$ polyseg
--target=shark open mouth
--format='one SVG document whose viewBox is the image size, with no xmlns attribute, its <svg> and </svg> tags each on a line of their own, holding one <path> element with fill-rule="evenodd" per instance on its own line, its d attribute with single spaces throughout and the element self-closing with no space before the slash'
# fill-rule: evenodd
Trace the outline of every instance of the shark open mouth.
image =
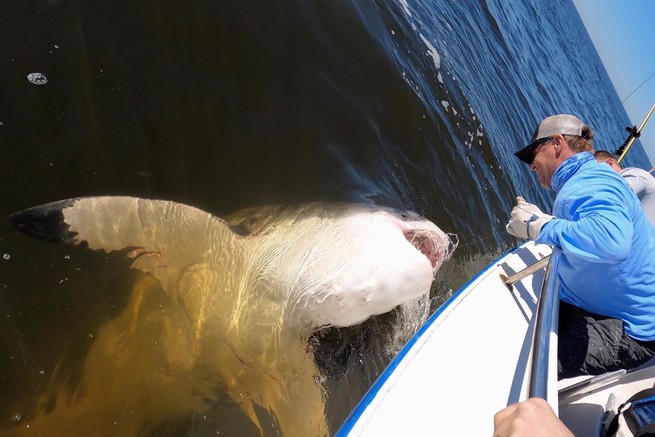
<svg viewBox="0 0 655 437">
<path fill-rule="evenodd" d="M 450 258 L 458 244 L 458 238 L 453 234 L 440 235 L 429 231 L 417 230 L 410 230 L 403 233 L 409 243 L 426 256 L 435 271 L 440 267 L 443 262 Z M 448 239 L 447 244 L 444 240 L 444 237 Z"/>
</svg>

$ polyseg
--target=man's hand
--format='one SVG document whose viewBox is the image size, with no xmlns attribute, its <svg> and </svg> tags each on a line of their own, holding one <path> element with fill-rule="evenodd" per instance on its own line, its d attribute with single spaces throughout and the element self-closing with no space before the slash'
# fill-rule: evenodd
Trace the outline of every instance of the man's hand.
<svg viewBox="0 0 655 437">
<path fill-rule="evenodd" d="M 494 437 L 520 437 L 524 436 L 539 437 L 573 437 L 573 435 L 559 419 L 550 406 L 545 400 L 538 398 L 531 398 L 526 401 L 511 405 L 497 413 L 494 418 Z"/>
<path fill-rule="evenodd" d="M 535 240 L 538 236 L 543 226 L 549 221 L 556 217 L 543 213 L 536 205 L 526 202 L 520 195 L 517 199 L 517 204 L 512 210 L 509 222 L 506 226 L 506 230 L 512 235 L 524 239 L 530 239 Z"/>
</svg>

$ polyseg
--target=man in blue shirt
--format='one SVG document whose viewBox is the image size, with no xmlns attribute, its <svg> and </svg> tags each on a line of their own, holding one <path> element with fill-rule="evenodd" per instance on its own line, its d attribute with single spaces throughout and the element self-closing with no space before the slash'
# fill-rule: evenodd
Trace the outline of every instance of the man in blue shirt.
<svg viewBox="0 0 655 437">
<path fill-rule="evenodd" d="M 537 128 L 529 145 L 514 154 L 534 171 L 541 185 L 556 192 L 552 215 L 545 214 L 536 206 L 519 197 L 506 227 L 509 234 L 560 248 L 562 253 L 558 269 L 561 286 L 558 349 L 559 378 L 570 377 L 582 374 L 598 374 L 610 371 L 637 367 L 655 355 L 655 229 L 645 215 L 637 197 L 617 173 L 608 166 L 597 162 L 593 154 L 593 131 L 574 115 L 563 114 L 545 118 Z"/>
</svg>

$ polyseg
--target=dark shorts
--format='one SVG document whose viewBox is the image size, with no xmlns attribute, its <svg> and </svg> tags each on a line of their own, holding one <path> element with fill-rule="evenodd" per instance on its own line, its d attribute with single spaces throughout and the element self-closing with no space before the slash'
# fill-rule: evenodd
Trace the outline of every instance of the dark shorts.
<svg viewBox="0 0 655 437">
<path fill-rule="evenodd" d="M 622 321 L 617 319 L 590 313 L 567 303 L 560 301 L 558 348 L 558 375 L 559 379 L 587 374 L 594 375 L 621 369 L 629 369 L 637 367 L 655 356 L 655 341 L 644 342 L 634 339 L 625 333 Z"/>
</svg>

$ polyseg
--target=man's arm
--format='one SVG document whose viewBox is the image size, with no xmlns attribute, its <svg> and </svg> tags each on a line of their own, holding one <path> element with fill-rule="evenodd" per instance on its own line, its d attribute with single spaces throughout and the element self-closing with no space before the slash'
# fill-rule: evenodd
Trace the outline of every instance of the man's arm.
<svg viewBox="0 0 655 437">
<path fill-rule="evenodd" d="M 590 262 L 611 263 L 623 262 L 629 255 L 631 250 L 634 231 L 628 205 L 630 194 L 624 186 L 619 186 L 618 181 L 614 179 L 613 183 L 602 182 L 586 185 L 576 192 L 569 204 L 563 206 L 558 218 L 552 220 L 544 225 L 536 241 L 542 243 L 560 247 L 565 254 L 575 256 Z"/>
</svg>

